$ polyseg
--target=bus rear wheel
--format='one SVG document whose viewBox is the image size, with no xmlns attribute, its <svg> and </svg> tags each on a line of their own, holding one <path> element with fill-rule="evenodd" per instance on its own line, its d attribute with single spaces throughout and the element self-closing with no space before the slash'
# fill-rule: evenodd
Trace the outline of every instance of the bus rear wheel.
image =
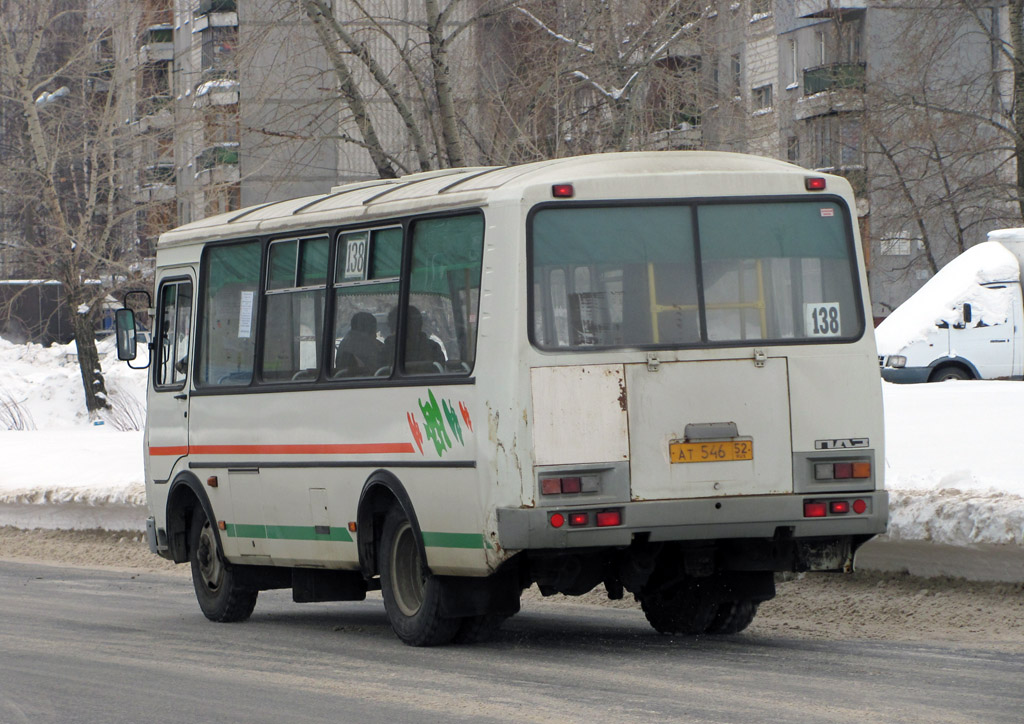
<svg viewBox="0 0 1024 724">
<path fill-rule="evenodd" d="M 714 618 L 708 627 L 707 633 L 714 634 L 736 634 L 746 629 L 754 619 L 758 608 L 758 603 L 749 599 L 744 599 L 736 601 L 727 601 L 720 603 Z"/>
<path fill-rule="evenodd" d="M 380 573 L 382 594 L 389 622 L 396 634 L 404 643 L 414 646 L 426 646 L 443 644 L 452 641 L 463 622 L 457 618 L 443 618 L 440 614 L 442 581 L 428 572 L 414 528 L 400 508 L 394 506 L 386 516 L 382 532 Z"/>
<path fill-rule="evenodd" d="M 655 630 L 663 634 L 678 634 L 695 635 L 705 633 L 714 621 L 720 606 L 711 600 L 696 587 L 684 581 L 655 591 L 643 593 L 638 597 L 643 611 L 648 621 Z"/>
<path fill-rule="evenodd" d="M 210 521 L 202 508 L 198 505 L 194 511 L 190 532 L 189 556 L 194 587 L 201 610 L 208 619 L 218 622 L 235 622 L 247 620 L 253 612 L 258 595 L 258 590 L 239 585 L 232 567 L 224 559 L 219 547 L 216 535 Z"/>
</svg>

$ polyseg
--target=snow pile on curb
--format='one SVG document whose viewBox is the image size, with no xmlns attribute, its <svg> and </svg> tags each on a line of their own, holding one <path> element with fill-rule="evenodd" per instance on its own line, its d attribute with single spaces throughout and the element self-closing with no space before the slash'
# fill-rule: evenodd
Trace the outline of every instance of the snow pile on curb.
<svg viewBox="0 0 1024 724">
<path fill-rule="evenodd" d="M 910 540 L 958 546 L 985 544 L 1024 546 L 1024 498 L 995 491 L 983 493 L 944 488 L 934 491 L 912 491 L 890 490 L 890 517 L 888 536 L 891 541 Z"/>
</svg>

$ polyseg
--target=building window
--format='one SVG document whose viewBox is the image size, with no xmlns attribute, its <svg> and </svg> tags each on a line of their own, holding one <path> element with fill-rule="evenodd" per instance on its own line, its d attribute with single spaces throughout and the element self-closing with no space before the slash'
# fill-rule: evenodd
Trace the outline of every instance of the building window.
<svg viewBox="0 0 1024 724">
<path fill-rule="evenodd" d="M 733 95 L 736 97 L 741 97 L 742 81 L 742 66 L 740 54 L 733 54 L 731 57 L 731 70 L 733 91 Z"/>
<path fill-rule="evenodd" d="M 789 83 L 788 88 L 793 88 L 798 87 L 799 80 L 798 48 L 796 39 L 791 39 L 788 41 Z"/>
<path fill-rule="evenodd" d="M 702 58 L 698 56 L 670 56 L 655 63 L 648 92 L 647 106 L 651 115 L 651 128 L 660 130 L 699 126 L 700 122 L 700 112 L 698 100 L 702 66 Z"/>
<path fill-rule="evenodd" d="M 772 108 L 772 85 L 768 84 L 762 86 L 756 87 L 752 89 L 752 106 L 755 112 L 760 111 L 770 111 Z"/>
<path fill-rule="evenodd" d="M 799 163 L 799 138 L 794 135 L 788 137 L 787 142 L 787 161 L 794 163 Z"/>
<path fill-rule="evenodd" d="M 880 253 L 884 256 L 908 256 L 911 252 L 911 241 L 908 233 L 904 231 L 900 231 L 895 237 L 880 239 Z"/>
<path fill-rule="evenodd" d="M 817 57 L 818 65 L 824 65 L 826 62 L 826 37 L 824 31 L 818 31 L 815 33 L 817 52 Z"/>
<path fill-rule="evenodd" d="M 771 16 L 772 12 L 772 0 L 751 0 L 751 22 L 756 21 Z"/>
</svg>

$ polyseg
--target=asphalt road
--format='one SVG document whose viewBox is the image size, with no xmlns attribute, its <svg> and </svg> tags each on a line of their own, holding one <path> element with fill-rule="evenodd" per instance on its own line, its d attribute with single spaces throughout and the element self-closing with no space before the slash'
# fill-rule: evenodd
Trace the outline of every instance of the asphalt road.
<svg viewBox="0 0 1024 724">
<path fill-rule="evenodd" d="M 0 724 L 187 722 L 272 724 L 414 722 L 714 722 L 828 723 L 905 722 L 949 723 L 1020 722 L 1024 719 L 1024 661 L 1015 655 L 936 641 L 929 645 L 838 640 L 821 642 L 750 635 L 693 639 L 658 636 L 636 610 L 535 603 L 507 623 L 492 642 L 476 646 L 415 649 L 402 645 L 389 630 L 380 600 L 339 604 L 293 604 L 288 591 L 262 593 L 253 618 L 244 624 L 212 624 L 200 615 L 187 578 L 0 563 Z"/>
</svg>

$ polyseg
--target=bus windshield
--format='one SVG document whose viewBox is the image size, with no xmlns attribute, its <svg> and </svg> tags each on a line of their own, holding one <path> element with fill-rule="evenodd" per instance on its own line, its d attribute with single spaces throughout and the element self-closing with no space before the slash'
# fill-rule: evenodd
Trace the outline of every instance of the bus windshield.
<svg viewBox="0 0 1024 724">
<path fill-rule="evenodd" d="M 773 342 L 777 343 L 847 341 L 861 337 L 864 326 L 849 217 L 844 204 L 829 198 L 773 201 L 732 201 L 694 204 L 575 206 L 548 206 L 535 212 L 530 223 L 533 341 L 541 350 L 635 347 L 680 347 Z"/>
</svg>

